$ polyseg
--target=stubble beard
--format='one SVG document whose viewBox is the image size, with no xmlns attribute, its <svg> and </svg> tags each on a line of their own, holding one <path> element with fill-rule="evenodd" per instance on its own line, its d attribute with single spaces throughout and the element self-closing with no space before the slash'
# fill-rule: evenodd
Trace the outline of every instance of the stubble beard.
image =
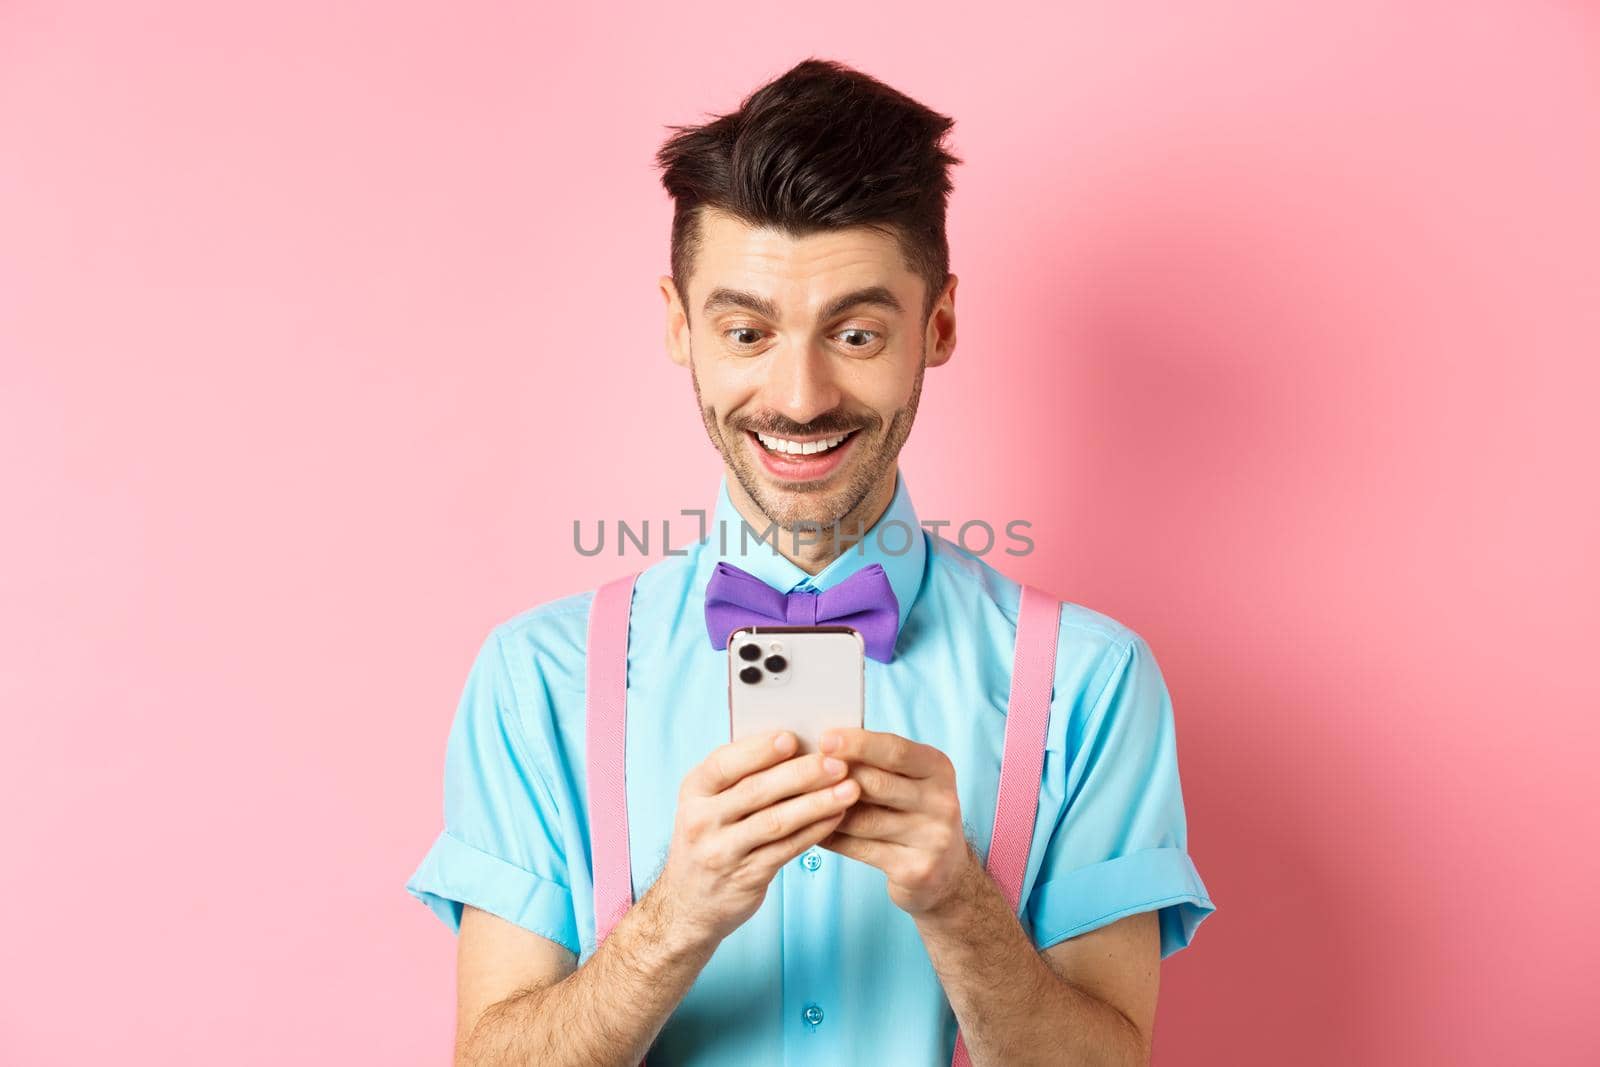
<svg viewBox="0 0 1600 1067">
<path fill-rule="evenodd" d="M 868 497 L 896 465 L 899 454 L 910 434 L 918 407 L 926 363 L 920 358 L 910 397 L 882 431 L 872 424 L 859 423 L 858 440 L 853 442 L 847 481 L 843 486 L 812 490 L 772 490 L 765 471 L 758 469 L 743 445 L 744 426 L 724 426 L 714 410 L 703 402 L 692 358 L 689 366 L 696 400 L 706 432 L 741 488 L 768 519 L 787 531 L 819 529 L 829 538 L 837 524 L 840 538 L 851 539 L 867 525 L 867 516 L 858 514 Z"/>
</svg>

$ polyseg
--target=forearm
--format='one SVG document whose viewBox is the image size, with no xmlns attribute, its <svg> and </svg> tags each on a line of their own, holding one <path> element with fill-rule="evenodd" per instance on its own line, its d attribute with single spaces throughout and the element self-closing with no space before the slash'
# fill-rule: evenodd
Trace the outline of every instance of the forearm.
<svg viewBox="0 0 1600 1067">
<path fill-rule="evenodd" d="M 1032 943 L 998 887 L 974 859 L 972 869 L 946 907 L 915 921 L 956 1017 L 973 1067 L 1028 1067 L 1032 1065 L 1145 1065 L 1150 1056 L 1144 1039 L 1132 1022 L 1117 1009 L 1071 986 L 1052 969 Z"/>
<path fill-rule="evenodd" d="M 716 940 L 693 935 L 680 923 L 675 923 L 665 899 L 653 887 L 619 921 L 591 958 L 559 983 L 508 998 L 489 1008 L 459 1049 L 457 1063 L 463 1065 L 519 1065 L 605 1067 L 636 1067 L 715 950 Z"/>
</svg>

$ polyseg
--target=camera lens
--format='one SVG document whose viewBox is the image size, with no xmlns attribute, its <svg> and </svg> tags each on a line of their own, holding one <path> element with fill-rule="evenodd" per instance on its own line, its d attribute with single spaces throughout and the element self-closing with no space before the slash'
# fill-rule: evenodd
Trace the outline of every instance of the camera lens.
<svg viewBox="0 0 1600 1067">
<path fill-rule="evenodd" d="M 769 657 L 764 661 L 767 669 L 774 673 L 779 673 L 786 669 L 787 663 L 785 658 L 779 655 L 774 655 Z"/>
<path fill-rule="evenodd" d="M 759 682 L 762 676 L 760 669 L 754 666 L 750 666 L 742 669 L 739 674 L 740 680 L 747 684 L 754 684 Z"/>
<path fill-rule="evenodd" d="M 748 661 L 754 661 L 759 658 L 761 654 L 761 650 L 758 644 L 748 643 L 741 646 L 739 650 L 739 654 L 742 659 Z"/>
</svg>

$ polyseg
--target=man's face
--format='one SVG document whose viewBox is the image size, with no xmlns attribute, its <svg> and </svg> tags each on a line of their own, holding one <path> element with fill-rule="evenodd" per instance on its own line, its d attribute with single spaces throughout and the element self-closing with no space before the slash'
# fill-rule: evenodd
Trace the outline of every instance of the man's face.
<svg viewBox="0 0 1600 1067">
<path fill-rule="evenodd" d="M 794 238 L 766 228 L 754 228 L 710 208 L 701 215 L 702 241 L 683 295 L 677 293 L 668 275 L 659 280 L 668 306 L 668 347 L 674 361 L 689 367 L 705 427 L 734 483 L 768 518 L 789 529 L 803 522 L 827 526 L 843 520 L 846 533 L 875 517 L 893 491 L 897 455 L 910 433 L 925 367 L 945 362 L 954 346 L 953 275 L 925 328 L 922 319 L 924 281 L 906 268 L 897 241 L 883 233 L 860 227 Z"/>
</svg>

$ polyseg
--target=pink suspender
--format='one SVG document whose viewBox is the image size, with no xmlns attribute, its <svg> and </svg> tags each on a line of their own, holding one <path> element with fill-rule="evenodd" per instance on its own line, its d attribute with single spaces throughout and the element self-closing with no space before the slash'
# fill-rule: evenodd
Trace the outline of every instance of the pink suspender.
<svg viewBox="0 0 1600 1067">
<path fill-rule="evenodd" d="M 591 837 L 597 947 L 633 903 L 625 783 L 626 672 L 629 618 L 635 574 L 629 574 L 601 586 L 594 595 L 588 628 L 586 673 L 587 791 Z"/>
<path fill-rule="evenodd" d="M 996 811 L 986 869 L 1002 890 L 1013 912 L 1017 913 L 1035 825 L 1045 743 L 1053 687 L 1059 620 L 1059 601 L 1042 591 L 1027 585 L 1022 586 Z M 970 1061 L 959 1031 L 951 1067 L 969 1067 Z"/>
<path fill-rule="evenodd" d="M 636 574 L 629 574 L 601 586 L 594 595 L 588 628 L 587 681 L 587 788 L 592 849 L 597 948 L 633 903 L 625 783 L 626 674 L 629 613 Z M 1017 912 L 1033 838 L 1053 682 L 1059 623 L 1059 601 L 1037 588 L 1022 586 L 996 812 L 986 869 Z M 959 1032 L 951 1067 L 969 1067 L 969 1059 Z"/>
<path fill-rule="evenodd" d="M 587 792 L 591 838 L 597 948 L 633 903 L 625 781 L 626 691 L 629 619 L 635 574 L 629 574 L 600 586 L 593 598 L 587 636 L 586 677 Z"/>
</svg>

